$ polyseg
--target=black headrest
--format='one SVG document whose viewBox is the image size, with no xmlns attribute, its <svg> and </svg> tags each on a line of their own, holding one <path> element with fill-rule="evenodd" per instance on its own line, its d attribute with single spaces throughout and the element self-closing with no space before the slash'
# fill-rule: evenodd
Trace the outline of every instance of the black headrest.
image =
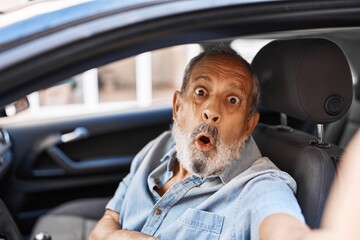
<svg viewBox="0 0 360 240">
<path fill-rule="evenodd" d="M 352 101 L 352 80 L 350 68 L 345 56 L 339 47 L 331 41 L 323 39 L 297 39 L 295 40 L 283 40 L 273 41 L 261 49 L 252 62 L 252 67 L 259 79 L 261 91 L 261 103 L 263 107 L 279 112 L 284 113 L 298 119 L 314 123 L 328 123 L 333 122 L 341 118 L 348 110 Z"/>
</svg>

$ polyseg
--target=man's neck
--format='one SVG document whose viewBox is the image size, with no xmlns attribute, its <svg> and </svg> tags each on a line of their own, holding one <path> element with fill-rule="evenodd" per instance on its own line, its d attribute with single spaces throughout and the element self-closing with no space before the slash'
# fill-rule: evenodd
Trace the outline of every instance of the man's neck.
<svg viewBox="0 0 360 240">
<path fill-rule="evenodd" d="M 166 192 L 169 189 L 175 184 L 178 182 L 179 182 L 191 175 L 178 161 L 176 161 L 173 172 L 173 176 L 165 183 L 163 187 L 159 188 L 155 188 L 155 191 L 161 196 L 163 196 Z"/>
<path fill-rule="evenodd" d="M 176 161 L 174 168 L 174 173 L 173 177 L 176 177 L 180 179 L 180 181 L 184 179 L 189 176 L 191 176 L 191 173 L 188 172 L 179 162 L 180 161 Z"/>
</svg>

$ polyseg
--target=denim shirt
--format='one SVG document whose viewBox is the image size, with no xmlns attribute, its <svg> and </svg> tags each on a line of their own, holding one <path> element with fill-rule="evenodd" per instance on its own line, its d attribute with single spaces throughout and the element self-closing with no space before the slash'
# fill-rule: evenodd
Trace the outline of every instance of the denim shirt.
<svg viewBox="0 0 360 240">
<path fill-rule="evenodd" d="M 176 160 L 176 153 L 170 131 L 164 133 L 144 147 L 134 159 L 130 172 L 121 182 L 115 194 L 106 207 L 120 213 L 120 221 L 122 229 L 139 231 L 159 238 L 163 240 L 186 239 L 249 239 L 254 240 L 259 239 L 259 227 L 263 219 L 274 213 L 284 213 L 292 215 L 304 222 L 303 216 L 294 194 L 296 190 L 296 183 L 287 173 L 280 171 L 267 157 L 262 157 L 254 140 L 250 138 L 241 154 L 240 158 L 227 167 L 222 173 L 204 178 L 193 175 L 175 184 L 162 197 L 155 191 L 155 187 L 161 188 L 173 175 L 173 171 Z"/>
</svg>

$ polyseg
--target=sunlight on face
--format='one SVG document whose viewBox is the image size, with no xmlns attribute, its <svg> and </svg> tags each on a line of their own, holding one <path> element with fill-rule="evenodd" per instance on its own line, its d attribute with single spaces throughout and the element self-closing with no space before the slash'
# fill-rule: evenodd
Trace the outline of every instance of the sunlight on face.
<svg viewBox="0 0 360 240">
<path fill-rule="evenodd" d="M 176 144 L 177 156 L 179 162 L 186 170 L 194 175 L 204 177 L 220 173 L 235 160 L 238 158 L 243 148 L 244 148 L 246 139 L 243 138 L 229 145 L 223 143 L 218 136 L 216 127 L 210 125 L 205 123 L 202 123 L 191 132 L 187 134 L 180 128 L 175 121 L 172 128 L 172 135 Z M 214 142 L 215 151 L 202 151 L 196 147 L 195 141 L 196 141 L 194 137 L 202 133 L 212 136 L 215 141 Z"/>
</svg>

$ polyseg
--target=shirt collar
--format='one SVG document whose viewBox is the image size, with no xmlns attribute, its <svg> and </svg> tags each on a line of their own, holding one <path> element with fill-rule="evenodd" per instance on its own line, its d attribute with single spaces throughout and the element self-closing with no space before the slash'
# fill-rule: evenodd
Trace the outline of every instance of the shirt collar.
<svg viewBox="0 0 360 240">
<path fill-rule="evenodd" d="M 240 155 L 238 159 L 233 161 L 230 165 L 226 167 L 224 171 L 219 174 L 219 176 L 223 183 L 225 184 L 227 183 L 240 174 L 249 168 L 254 162 L 262 157 L 262 156 L 257 146 L 257 145 L 252 137 L 250 137 Z"/>
<path fill-rule="evenodd" d="M 174 168 L 175 162 L 177 161 L 176 158 L 176 153 L 175 146 L 173 146 L 164 156 L 160 161 L 163 162 L 167 162 L 167 171 L 172 171 Z"/>
</svg>

